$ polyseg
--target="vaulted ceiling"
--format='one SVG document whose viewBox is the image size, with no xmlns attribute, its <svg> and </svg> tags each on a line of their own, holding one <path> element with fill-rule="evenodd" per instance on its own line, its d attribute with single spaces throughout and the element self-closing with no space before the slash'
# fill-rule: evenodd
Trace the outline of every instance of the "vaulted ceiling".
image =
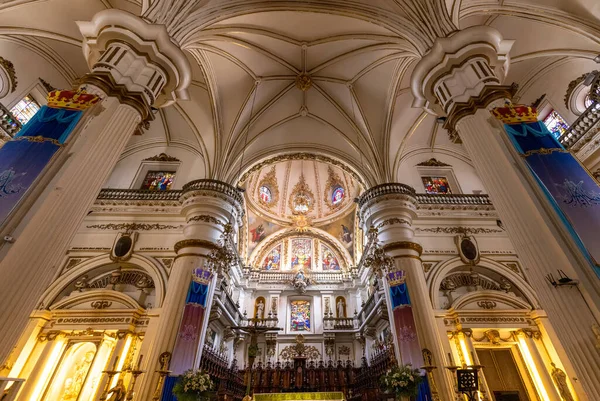
<svg viewBox="0 0 600 401">
<path fill-rule="evenodd" d="M 205 177 L 236 182 L 239 173 L 274 155 L 293 152 L 308 152 L 322 154 L 347 164 L 370 185 L 387 181 L 403 181 L 399 174 L 403 158 L 415 151 L 455 155 L 463 158 L 467 155 L 461 145 L 452 143 L 435 118 L 411 107 L 410 76 L 412 68 L 436 37 L 470 25 L 485 24 L 499 29 L 506 39 L 515 39 L 508 82 L 518 82 L 520 99 L 529 103 L 545 93 L 556 109 L 572 122 L 575 117 L 565 108 L 562 98 L 570 81 L 596 66 L 592 60 L 600 51 L 600 4 L 595 0 L 359 0 L 288 1 L 230 0 L 90 0 L 81 3 L 69 0 L 13 0 L 0 3 L 0 54 L 15 63 L 17 74 L 27 75 L 26 70 L 53 69 L 53 86 L 65 86 L 88 71 L 81 49 L 81 36 L 74 21 L 90 19 L 94 13 L 110 7 L 119 8 L 167 24 L 171 34 L 189 56 L 193 69 L 191 100 L 160 110 L 150 131 L 131 140 L 125 153 L 166 146 L 184 148 L 203 158 Z M 46 61 L 47 66 L 28 65 L 26 58 L 18 53 L 22 48 Z M 171 18 L 164 10 L 181 11 L 182 18 Z"/>
</svg>

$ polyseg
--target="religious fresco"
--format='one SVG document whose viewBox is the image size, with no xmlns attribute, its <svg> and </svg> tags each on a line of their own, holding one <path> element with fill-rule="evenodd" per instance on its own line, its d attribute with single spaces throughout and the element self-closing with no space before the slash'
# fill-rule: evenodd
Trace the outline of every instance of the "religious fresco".
<svg viewBox="0 0 600 401">
<path fill-rule="evenodd" d="M 340 186 L 338 186 L 333 190 L 331 202 L 334 206 L 340 204 L 343 200 L 345 195 L 344 188 Z"/>
<path fill-rule="evenodd" d="M 312 265 L 312 239 L 308 238 L 293 238 L 291 241 L 291 264 L 292 268 L 304 268 L 311 269 Z"/>
<path fill-rule="evenodd" d="M 291 301 L 290 326 L 290 330 L 295 332 L 304 331 L 310 331 L 311 328 L 310 323 L 310 301 L 302 300 L 298 300 L 296 301 Z"/>
<path fill-rule="evenodd" d="M 270 222 L 258 216 L 249 210 L 248 211 L 248 255 L 250 255 L 259 243 L 265 239 L 269 235 L 279 230 L 281 226 Z"/>
<path fill-rule="evenodd" d="M 281 264 L 281 258 L 282 246 L 283 245 L 279 244 L 272 249 L 267 255 L 264 260 L 262 264 L 262 270 L 280 270 Z"/>
<path fill-rule="evenodd" d="M 355 216 L 354 212 L 349 214 L 340 219 L 339 219 L 332 223 L 323 226 L 319 228 L 325 231 L 337 239 L 349 253 L 353 257 L 354 224 Z"/>
<path fill-rule="evenodd" d="M 422 180 L 425 190 L 427 194 L 451 194 L 452 192 L 450 186 L 446 177 L 436 176 L 423 176 Z"/>
<path fill-rule="evenodd" d="M 321 247 L 322 270 L 341 270 L 339 262 L 332 250 L 326 245 L 322 244 Z"/>
</svg>

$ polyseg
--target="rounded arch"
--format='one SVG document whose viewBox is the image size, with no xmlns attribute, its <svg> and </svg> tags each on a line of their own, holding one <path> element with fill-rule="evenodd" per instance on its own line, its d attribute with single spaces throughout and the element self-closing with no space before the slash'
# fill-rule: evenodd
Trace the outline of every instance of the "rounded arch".
<svg viewBox="0 0 600 401">
<path fill-rule="evenodd" d="M 46 306 L 54 303 L 54 301 L 64 289 L 80 276 L 97 268 L 114 263 L 110 258 L 108 254 L 104 254 L 89 259 L 79 264 L 61 276 L 50 285 L 41 297 L 41 303 Z M 142 270 L 150 276 L 154 282 L 157 302 L 156 307 L 160 307 L 163 301 L 166 289 L 167 275 L 161 265 L 155 259 L 134 253 L 130 259 L 125 263 L 129 265 L 134 265 Z"/>
<path fill-rule="evenodd" d="M 311 227 L 303 232 L 299 232 L 292 228 L 284 228 L 270 235 L 257 246 L 248 259 L 250 266 L 258 266 L 262 261 L 269 250 L 276 246 L 278 242 L 282 241 L 291 237 L 299 236 L 315 238 L 319 239 L 323 242 L 333 251 L 336 256 L 341 258 L 343 265 L 346 269 L 350 268 L 352 259 L 348 251 L 338 243 L 337 239 L 330 234 L 317 228 Z"/>
<path fill-rule="evenodd" d="M 513 309 L 524 310 L 531 310 L 533 306 L 523 300 L 507 294 L 495 291 L 484 290 L 465 294 L 456 299 L 449 308 L 456 310 L 464 309 L 469 305 L 479 301 L 489 302 L 490 301 L 494 301 Z"/>
<path fill-rule="evenodd" d="M 498 262 L 482 256 L 477 266 L 491 271 L 505 278 L 515 285 L 518 289 L 525 297 L 527 302 L 535 309 L 540 309 L 539 302 L 532 288 L 522 277 L 508 269 L 507 267 Z M 432 268 L 432 272 L 427 279 L 430 299 L 435 308 L 440 308 L 438 300 L 437 294 L 444 278 L 453 270 L 467 265 L 457 256 L 442 262 Z"/>
</svg>

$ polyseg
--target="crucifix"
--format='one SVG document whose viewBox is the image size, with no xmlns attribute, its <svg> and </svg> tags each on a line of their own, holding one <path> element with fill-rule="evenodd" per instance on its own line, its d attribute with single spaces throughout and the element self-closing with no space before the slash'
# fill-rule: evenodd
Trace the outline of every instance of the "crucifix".
<svg viewBox="0 0 600 401">
<path fill-rule="evenodd" d="M 248 325 L 244 326 L 232 326 L 231 329 L 246 333 L 248 333 L 250 337 L 250 343 L 248 347 L 248 375 L 249 375 L 247 383 L 246 395 L 242 401 L 250 400 L 250 392 L 252 387 L 253 373 L 253 367 L 258 351 L 258 336 L 270 331 L 277 331 L 284 330 L 281 328 L 263 324 L 266 319 L 261 319 L 255 318 L 253 319 L 248 319 Z"/>
</svg>

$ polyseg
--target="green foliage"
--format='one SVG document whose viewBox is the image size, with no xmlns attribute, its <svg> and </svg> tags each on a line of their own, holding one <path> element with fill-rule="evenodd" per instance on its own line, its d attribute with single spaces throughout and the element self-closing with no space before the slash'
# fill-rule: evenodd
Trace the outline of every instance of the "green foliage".
<svg viewBox="0 0 600 401">
<path fill-rule="evenodd" d="M 391 369 L 380 377 L 380 383 L 383 389 L 388 392 L 394 393 L 398 396 L 416 396 L 417 394 L 419 385 L 423 379 L 419 369 L 413 369 L 412 365 L 408 364 L 403 366 L 397 366 Z"/>
<path fill-rule="evenodd" d="M 172 392 L 176 396 L 178 401 L 197 401 L 210 399 L 210 395 L 209 391 L 213 389 L 214 385 L 209 375 L 198 370 L 188 370 L 181 376 L 174 386 Z"/>
</svg>

